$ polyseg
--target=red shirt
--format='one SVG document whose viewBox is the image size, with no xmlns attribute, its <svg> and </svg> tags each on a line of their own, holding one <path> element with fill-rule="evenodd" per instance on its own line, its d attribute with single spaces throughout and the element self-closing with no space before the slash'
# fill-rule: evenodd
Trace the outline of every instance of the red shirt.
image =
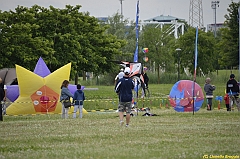
<svg viewBox="0 0 240 159">
<path fill-rule="evenodd" d="M 225 94 L 224 98 L 225 102 L 225 104 L 229 104 L 229 99 L 228 94 Z"/>
</svg>

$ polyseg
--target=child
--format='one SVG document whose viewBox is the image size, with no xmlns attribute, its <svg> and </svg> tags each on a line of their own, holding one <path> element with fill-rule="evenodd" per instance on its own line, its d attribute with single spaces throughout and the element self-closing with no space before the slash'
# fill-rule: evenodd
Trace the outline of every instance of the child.
<svg viewBox="0 0 240 159">
<path fill-rule="evenodd" d="M 206 78 L 206 81 L 204 82 L 206 82 L 204 86 L 204 91 L 206 92 L 206 96 L 208 105 L 207 106 L 207 110 L 210 110 L 208 111 L 212 110 L 212 106 L 213 92 L 215 90 L 215 86 L 210 84 L 211 80 L 210 78 Z"/>
<path fill-rule="evenodd" d="M 82 117 L 83 101 L 85 100 L 84 92 L 81 90 L 81 86 L 79 83 L 77 86 L 77 89 L 74 93 L 73 101 L 75 102 L 74 105 L 73 119 L 74 118 L 76 118 L 76 113 L 79 108 L 79 118 L 83 118 Z"/>
<path fill-rule="evenodd" d="M 225 102 L 227 110 L 227 111 L 231 111 L 229 104 L 229 97 L 227 92 L 224 97 Z"/>
</svg>

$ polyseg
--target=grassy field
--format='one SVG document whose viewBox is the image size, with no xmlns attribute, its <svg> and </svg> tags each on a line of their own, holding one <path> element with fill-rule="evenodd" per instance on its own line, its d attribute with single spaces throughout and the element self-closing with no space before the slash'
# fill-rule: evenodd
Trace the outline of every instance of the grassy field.
<svg viewBox="0 0 240 159">
<path fill-rule="evenodd" d="M 95 91 L 84 90 L 85 94 L 87 100 L 85 101 L 84 106 L 86 110 L 96 110 L 113 109 L 117 109 L 117 104 L 118 98 L 115 92 L 114 91 L 114 86 L 86 86 L 86 88 L 90 88 L 90 87 L 94 88 L 94 87 L 99 89 Z M 151 94 L 150 98 L 145 98 L 145 100 L 141 99 L 138 100 L 138 107 L 148 107 L 153 108 L 168 107 L 170 104 L 167 97 L 170 92 L 173 85 L 174 84 L 150 84 L 149 87 Z M 214 96 L 224 96 L 225 88 L 225 84 L 216 84 L 216 89 L 214 92 Z M 219 101 L 214 99 L 213 101 L 213 105 L 216 110 L 218 107 Z M 220 104 L 221 109 L 224 109 L 225 107 L 224 101 L 221 101 Z M 204 83 L 199 83 L 203 90 Z M 206 100 L 203 105 L 203 108 L 206 104 Z"/>
<path fill-rule="evenodd" d="M 54 159 L 72 159 L 76 158 L 87 159 L 123 159 L 127 158 L 138 159 L 176 159 L 180 158 L 195 159 L 207 157 L 212 159 L 215 156 L 223 156 L 227 155 L 239 158 L 240 154 L 240 127 L 239 122 L 240 116 L 240 112 L 228 112 L 224 110 L 217 110 L 210 112 L 203 109 L 193 115 L 192 113 L 178 113 L 171 109 L 152 109 L 151 112 L 159 116 L 142 116 L 143 112 L 139 112 L 138 116 L 133 116 L 131 119 L 130 127 L 120 126 L 118 117 L 116 112 L 97 112 L 85 114 L 82 119 L 61 119 L 60 115 L 15 116 L 4 116 L 4 122 L 0 122 L 0 159 L 11 159 L 19 158 L 34 159 L 41 159 L 45 158 Z"/>
<path fill-rule="evenodd" d="M 85 91 L 86 100 L 84 104 L 85 109 L 89 111 L 82 119 L 72 119 L 71 113 L 69 119 L 61 119 L 60 114 L 48 115 L 44 115 L 8 116 L 4 116 L 4 121 L 0 123 L 0 159 L 13 159 L 17 158 L 38 159 L 44 158 L 57 159 L 77 158 L 86 159 L 123 159 L 127 158 L 138 159 L 143 159 L 147 158 L 152 159 L 173 159 L 181 158 L 194 159 L 207 157 L 210 158 L 219 158 L 226 155 L 240 159 L 240 113 L 236 111 L 232 112 L 226 112 L 224 102 L 220 103 L 222 109 L 218 110 L 217 107 L 218 101 L 214 101 L 214 110 L 210 112 L 205 110 L 205 103 L 200 110 L 193 115 L 192 113 L 179 113 L 174 111 L 168 103 L 167 96 L 171 90 L 172 84 L 156 85 L 151 84 L 149 88 L 151 92 L 151 97 L 144 100 L 139 99 L 138 103 L 138 107 L 150 107 L 152 113 L 158 116 L 141 116 L 146 112 L 141 112 L 131 118 L 130 128 L 120 127 L 116 111 L 92 111 L 90 110 L 111 109 L 117 109 L 117 96 L 114 92 L 114 86 L 91 86 L 99 89 L 95 91 Z M 216 87 L 215 95 L 224 95 L 225 84 L 217 84 Z M 198 85 L 204 86 L 204 83 Z M 90 85 L 85 87 L 90 88 Z"/>
</svg>

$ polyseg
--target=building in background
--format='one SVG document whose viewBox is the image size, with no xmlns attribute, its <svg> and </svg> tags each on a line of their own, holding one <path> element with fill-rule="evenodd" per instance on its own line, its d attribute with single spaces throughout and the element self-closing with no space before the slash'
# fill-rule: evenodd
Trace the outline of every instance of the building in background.
<svg viewBox="0 0 240 159">
<path fill-rule="evenodd" d="M 212 31 L 210 32 L 214 32 L 215 30 L 215 24 L 208 24 L 207 27 L 207 32 Z M 216 23 L 216 32 L 217 31 L 221 28 L 227 27 L 223 25 L 225 24 L 223 23 Z"/>
</svg>

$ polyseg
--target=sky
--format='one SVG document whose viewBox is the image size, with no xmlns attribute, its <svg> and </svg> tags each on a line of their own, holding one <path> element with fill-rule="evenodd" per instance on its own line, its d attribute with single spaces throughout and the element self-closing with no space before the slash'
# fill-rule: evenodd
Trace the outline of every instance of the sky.
<svg viewBox="0 0 240 159">
<path fill-rule="evenodd" d="M 14 10 L 18 5 L 28 7 L 30 7 L 36 4 L 43 7 L 48 8 L 50 5 L 56 8 L 65 8 L 65 5 L 69 4 L 73 6 L 80 4 L 82 7 L 80 11 L 84 12 L 88 11 L 92 16 L 99 17 L 104 17 L 113 16 L 116 12 L 121 13 L 121 7 L 120 0 L 6 0 L 0 0 L 0 10 L 5 11 Z M 139 10 L 140 8 L 139 19 L 144 20 L 155 17 L 161 15 L 170 15 L 181 19 L 185 19 L 188 23 L 189 19 L 189 12 L 190 0 L 139 0 Z M 136 17 L 136 6 L 137 0 L 122 0 L 122 9 L 124 18 L 135 21 Z M 214 24 L 214 11 L 211 7 L 211 2 L 214 0 L 202 0 L 203 16 L 204 26 L 207 26 L 207 24 Z M 227 9 L 231 1 L 237 2 L 240 0 L 219 0 L 219 6 L 216 11 L 216 23 L 223 23 L 225 19 L 223 15 L 228 14 Z"/>
</svg>

